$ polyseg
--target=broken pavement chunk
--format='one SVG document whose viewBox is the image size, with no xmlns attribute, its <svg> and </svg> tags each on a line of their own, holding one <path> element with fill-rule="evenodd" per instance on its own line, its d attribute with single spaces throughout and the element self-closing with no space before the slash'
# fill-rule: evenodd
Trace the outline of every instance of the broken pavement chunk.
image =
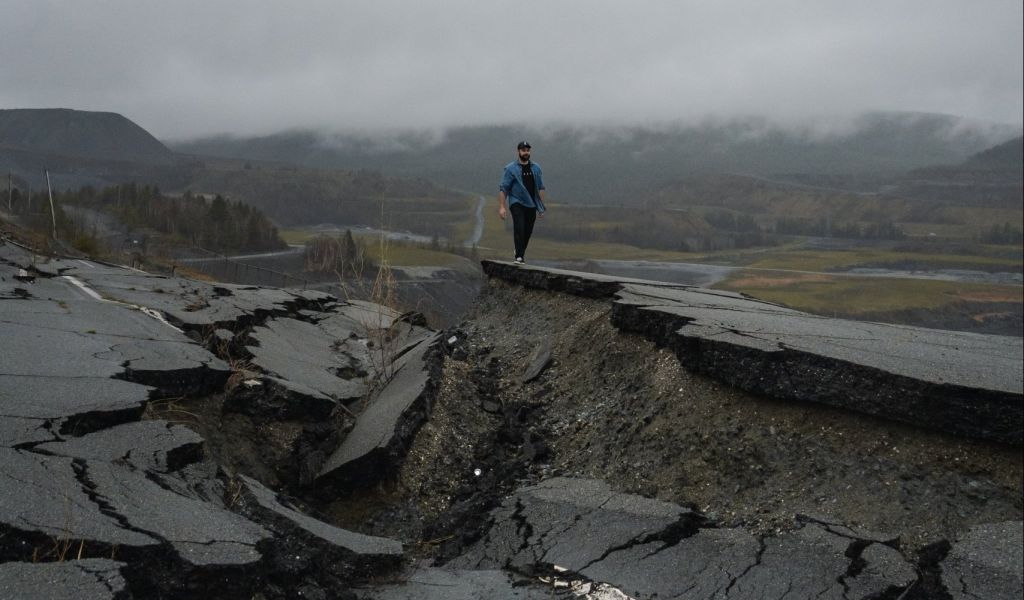
<svg viewBox="0 0 1024 600">
<path fill-rule="evenodd" d="M 318 421 L 326 420 L 338 405 L 336 401 L 322 393 L 297 382 L 289 381 L 273 377 L 264 377 L 259 379 L 245 380 L 242 384 L 231 389 L 224 403 L 224 410 L 243 414 L 268 420 L 300 419 Z"/>
<path fill-rule="evenodd" d="M 673 350 L 684 366 L 753 393 L 836 406 L 920 426 L 1017 445 L 1024 441 L 1024 415 L 1021 411 L 1023 384 L 1019 365 L 1024 357 L 1024 346 L 1015 338 L 837 319 L 804 313 L 733 294 L 705 289 L 626 284 L 613 304 L 612 323 L 621 330 L 638 332 Z"/>
<path fill-rule="evenodd" d="M 550 587 L 540 585 L 534 581 L 502 571 L 494 570 L 453 570 L 425 567 L 420 567 L 402 575 L 397 582 L 377 585 L 368 589 L 370 596 L 376 600 L 478 600 L 483 599 L 522 600 L 547 600 L 553 597 Z"/>
<path fill-rule="evenodd" d="M 688 535 L 694 533 L 702 517 L 678 505 L 615 492 L 601 480 L 557 477 L 520 489 L 493 513 L 494 528 L 484 539 L 462 557 L 453 561 L 452 566 L 471 568 L 511 568 L 529 572 L 534 564 L 558 565 L 574 572 L 581 572 L 589 565 L 599 560 L 614 548 L 622 549 L 645 540 L 655 543 L 659 535 Z"/>
<path fill-rule="evenodd" d="M 242 517 L 211 504 L 177 494 L 159 485 L 141 472 L 114 463 L 90 462 L 82 466 L 82 478 L 101 499 L 107 512 L 114 514 L 134 530 L 143 531 L 169 543 L 183 560 L 192 565 L 225 567 L 255 563 L 261 558 L 256 548 L 257 543 L 269 537 L 269 533 L 261 527 Z M 152 507 L 161 507 L 157 512 Z"/>
<path fill-rule="evenodd" d="M 338 312 L 342 313 L 353 322 L 361 325 L 365 330 L 382 329 L 388 329 L 403 315 L 398 311 L 383 305 L 361 300 L 349 300 Z"/>
<path fill-rule="evenodd" d="M 329 458 L 319 475 L 318 481 L 367 481 L 376 479 L 403 455 L 412 437 L 426 418 L 437 383 L 440 359 L 438 345 L 439 335 L 435 335 L 404 354 L 393 366 L 393 376 L 379 393 L 369 399 L 369 405 L 359 416 L 354 427 L 339 447 Z"/>
<path fill-rule="evenodd" d="M 971 600 L 981 598 L 992 600 L 1019 600 L 1024 594 L 1022 575 L 1024 571 L 1024 524 L 1020 520 L 990 524 L 984 524 L 973 527 L 955 543 L 947 557 L 941 562 L 942 580 L 953 600 Z"/>
<path fill-rule="evenodd" d="M 253 479 L 243 475 L 239 477 L 242 486 L 243 512 L 258 520 L 277 533 L 279 542 L 288 539 L 297 539 L 293 551 L 316 555 L 310 559 L 328 562 L 343 561 L 364 571 L 362 575 L 394 568 L 403 558 L 402 544 L 394 540 L 366 535 L 339 528 L 299 512 L 282 504 L 278 499 L 277 494 Z"/>
<path fill-rule="evenodd" d="M 535 380 L 548 367 L 552 360 L 552 342 L 550 337 L 542 340 L 529 359 L 529 364 L 521 379 L 522 384 Z"/>
<path fill-rule="evenodd" d="M 857 591 L 852 597 L 875 597 L 893 590 L 904 590 L 916 581 L 916 572 L 895 549 L 871 540 L 851 539 L 810 521 L 792 533 L 761 540 L 741 529 L 708 527 L 702 516 L 677 505 L 613 491 L 601 481 L 565 478 L 555 478 L 518 490 L 493 512 L 491 532 L 447 567 L 484 569 L 505 568 L 524 573 L 560 568 L 588 581 L 610 585 L 633 597 L 763 599 L 790 596 L 796 598 L 829 598 L 843 600 L 848 590 Z"/>
<path fill-rule="evenodd" d="M 26 532 L 37 532 L 55 539 L 83 540 L 112 546 L 156 548 L 165 544 L 173 547 L 185 562 L 197 566 L 223 567 L 255 563 L 260 557 L 255 545 L 269 535 L 262 528 L 240 516 L 207 503 L 172 492 L 147 477 L 145 472 L 116 463 L 51 456 L 0 448 L 0 522 L 15 530 Z M 8 536 L 9 543 L 16 543 L 12 536 Z"/>
<path fill-rule="evenodd" d="M 883 593 L 895 590 L 905 590 L 917 580 L 916 572 L 896 550 L 877 543 L 854 540 L 838 535 L 815 523 L 807 523 L 801 529 L 776 537 L 767 537 L 762 540 L 763 548 L 756 563 L 736 579 L 730 590 L 729 598 L 744 600 L 759 600 L 763 598 L 778 598 L 790 594 L 796 598 L 812 598 L 835 599 L 880 597 Z"/>
<path fill-rule="evenodd" d="M 0 563 L 0 597 L 22 600 L 114 600 L 122 597 L 126 590 L 125 581 L 121 574 L 121 569 L 126 564 L 106 559 L 84 559 L 45 563 L 14 562 Z"/>
<path fill-rule="evenodd" d="M 127 527 L 116 517 L 92 500 L 91 492 L 81 480 L 71 458 L 51 456 L 0 448 L 0 523 L 18 531 L 39 533 L 54 539 L 71 539 L 95 541 L 113 546 L 156 546 L 160 541 L 146 533 Z M 16 542 L 10 536 L 1 536 L 0 544 L 4 537 L 12 543 Z"/>
<path fill-rule="evenodd" d="M 256 345 L 247 346 L 253 357 L 251 362 L 269 374 L 283 380 L 296 383 L 342 402 L 362 397 L 366 393 L 367 387 L 359 373 L 371 370 L 365 359 L 365 348 L 355 345 L 344 354 L 338 346 L 339 340 L 325 332 L 321 327 L 296 319 L 282 318 L 270 320 L 263 325 L 254 328 L 249 337 Z M 338 373 L 347 369 L 351 376 L 343 377 Z M 347 348 L 347 337 L 340 342 Z"/>
<path fill-rule="evenodd" d="M 173 471 L 202 458 L 203 437 L 183 425 L 173 425 L 164 421 L 146 420 L 117 426 L 61 442 L 52 442 L 35 446 L 36 451 L 75 458 L 110 462 L 122 460 L 141 470 L 164 472 Z"/>
<path fill-rule="evenodd" d="M 937 430 L 1019 446 L 1024 444 L 1024 377 L 1020 368 L 1024 353 L 1020 338 L 959 332 L 830 318 L 801 312 L 731 292 L 535 267 L 514 267 L 508 263 L 482 261 L 486 274 L 530 287 L 590 297 L 613 297 L 611 323 L 621 331 L 636 332 L 674 351 L 683 366 L 758 395 L 830 405 Z"/>
</svg>

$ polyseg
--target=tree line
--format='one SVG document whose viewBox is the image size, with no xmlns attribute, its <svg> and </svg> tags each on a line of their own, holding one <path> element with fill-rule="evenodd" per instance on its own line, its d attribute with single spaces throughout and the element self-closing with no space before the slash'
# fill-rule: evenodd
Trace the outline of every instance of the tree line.
<svg viewBox="0 0 1024 600">
<path fill-rule="evenodd" d="M 371 269 L 376 268 L 376 264 L 367 257 L 365 244 L 356 242 L 350 230 L 346 230 L 343 235 L 335 236 L 319 235 L 305 242 L 304 259 L 304 270 L 308 272 L 335 273 L 342 277 L 351 277 L 360 278 Z"/>
<path fill-rule="evenodd" d="M 551 239 L 570 242 L 620 243 L 650 249 L 702 252 L 778 245 L 791 236 L 807 236 L 855 239 L 902 240 L 907 236 L 899 224 L 889 221 L 860 223 L 847 221 L 834 223 L 828 218 L 780 217 L 766 222 L 751 215 L 727 210 L 647 209 L 634 209 L 618 207 L 560 207 L 535 235 Z"/>
<path fill-rule="evenodd" d="M 889 240 L 902 240 L 906 238 L 906 234 L 899 225 L 891 221 L 872 222 L 864 224 L 849 222 L 832 223 L 827 218 L 813 219 L 794 217 L 781 217 L 776 219 L 774 232 L 779 234 L 856 239 Z"/>
<path fill-rule="evenodd" d="M 218 194 L 212 198 L 187 191 L 181 196 L 164 195 L 156 186 L 129 183 L 100 189 L 87 186 L 54 194 L 57 206 L 77 206 L 111 215 L 126 229 L 142 229 L 153 230 L 192 245 L 223 253 L 243 251 L 271 250 L 285 248 L 286 244 L 280 239 L 278 229 L 260 210 L 238 201 L 233 201 Z"/>
<path fill-rule="evenodd" d="M 1024 232 L 1020 229 L 1007 222 L 1002 225 L 994 225 L 981 233 L 978 237 L 981 243 L 1004 245 L 1021 245 L 1024 241 Z"/>
</svg>

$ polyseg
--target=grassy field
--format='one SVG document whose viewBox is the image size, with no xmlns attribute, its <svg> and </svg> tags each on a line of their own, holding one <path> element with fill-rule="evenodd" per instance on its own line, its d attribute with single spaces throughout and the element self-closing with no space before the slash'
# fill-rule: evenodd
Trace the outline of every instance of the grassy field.
<svg viewBox="0 0 1024 600">
<path fill-rule="evenodd" d="M 736 262 L 741 265 L 757 268 L 768 268 L 818 271 L 843 270 L 860 266 L 884 267 L 888 265 L 898 269 L 900 265 L 913 264 L 918 268 L 941 269 L 955 269 L 1000 270 L 1021 272 L 1021 260 L 988 256 L 983 247 L 977 247 L 972 254 L 959 254 L 912 252 L 902 252 L 879 248 L 861 248 L 846 250 L 808 250 L 779 248 L 746 255 L 750 262 Z"/>
<path fill-rule="evenodd" d="M 529 245 L 528 256 L 534 259 L 563 260 L 599 258 L 630 260 L 693 261 L 706 256 L 704 254 L 645 249 L 623 244 L 563 242 L 548 239 L 535 235 Z M 509 260 L 513 251 L 511 223 L 511 216 L 504 222 L 497 216 L 497 200 L 484 207 L 484 231 L 478 247 L 480 258 Z M 391 263 L 397 265 L 414 265 L 447 264 L 430 260 L 441 260 L 452 255 L 427 248 L 407 245 L 400 250 Z M 473 231 L 476 202 L 467 208 L 466 218 L 455 223 L 455 239 L 460 241 L 469 237 Z M 303 229 L 284 229 L 279 234 L 288 244 L 302 244 L 318 234 L 314 231 Z M 371 234 L 360 235 L 357 229 L 352 232 L 359 239 L 365 239 L 369 248 L 377 243 L 377 237 Z M 544 218 L 537 221 L 535 232 L 544 228 Z M 552 206 L 550 210 L 557 210 L 557 206 Z M 400 260 L 407 262 L 394 262 Z"/>
<path fill-rule="evenodd" d="M 299 229 L 284 229 L 279 231 L 279 237 L 287 243 L 291 245 L 303 244 L 317 235 L 315 232 L 309 230 Z"/>
<path fill-rule="evenodd" d="M 640 248 L 624 244 L 589 242 L 562 242 L 543 238 L 541 233 L 545 224 L 545 216 L 536 220 L 535 233 L 529 244 L 527 255 L 530 259 L 552 260 L 603 259 L 673 261 L 693 261 L 705 255 L 702 254 Z M 497 216 L 497 200 L 487 205 L 484 212 L 485 223 L 482 238 L 478 246 L 481 257 L 503 260 L 511 259 L 513 252 L 512 222 L 509 216 L 505 222 Z M 549 212 L 559 211 L 558 204 L 548 203 Z"/>
<path fill-rule="evenodd" d="M 386 255 L 389 264 L 393 266 L 436 266 L 449 267 L 455 265 L 463 259 L 457 255 L 412 244 L 391 242 L 381 246 L 378 238 L 373 240 L 367 239 L 366 254 L 369 259 L 375 262 L 379 262 L 382 255 Z"/>
<path fill-rule="evenodd" d="M 855 315 L 899 311 L 913 308 L 933 310 L 961 302 L 993 303 L 1021 303 L 1024 299 L 1024 290 L 1019 286 L 1010 286 L 913 279 L 877 278 L 739 270 L 726 280 L 716 284 L 716 288 L 742 292 L 758 298 L 816 314 Z"/>
<path fill-rule="evenodd" d="M 918 269 L 974 269 L 979 270 L 1021 272 L 1021 247 L 991 246 L 961 244 L 958 250 L 967 254 L 951 254 L 940 244 L 935 244 L 936 252 L 903 252 L 884 248 L 862 247 L 833 250 L 806 249 L 798 242 L 767 248 L 755 248 L 704 253 L 649 249 L 623 244 L 592 242 L 563 242 L 544 238 L 540 234 L 545 224 L 544 218 L 539 218 L 528 251 L 528 258 L 544 260 L 606 259 L 699 262 L 766 269 L 783 269 L 822 272 L 847 270 L 858 266 L 904 268 L 910 265 Z M 511 218 L 503 222 L 497 217 L 496 202 L 487 204 L 484 213 L 484 231 L 478 247 L 480 258 L 507 260 L 512 252 Z M 448 254 L 420 246 L 404 244 L 401 249 L 395 248 L 395 264 L 421 265 L 448 264 Z M 298 229 L 288 229 L 281 232 L 282 239 L 291 244 L 300 244 L 315 236 L 316 232 Z M 467 218 L 456 225 L 456 239 L 468 238 L 473 229 L 472 212 L 467 209 Z M 357 238 L 364 239 L 368 247 L 376 245 L 378 237 L 353 231 Z M 558 211 L 557 204 L 549 210 Z"/>
</svg>

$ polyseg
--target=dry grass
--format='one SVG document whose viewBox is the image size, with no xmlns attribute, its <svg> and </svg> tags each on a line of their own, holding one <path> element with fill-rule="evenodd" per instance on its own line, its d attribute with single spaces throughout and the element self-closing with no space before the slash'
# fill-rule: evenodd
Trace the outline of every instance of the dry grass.
<svg viewBox="0 0 1024 600">
<path fill-rule="evenodd" d="M 1023 302 L 1021 287 L 916 279 L 881 278 L 782 273 L 751 273 L 747 271 L 738 271 L 713 287 L 749 294 L 754 297 L 816 314 L 854 315 L 911 309 L 937 309 L 962 301 L 989 302 Z"/>
<path fill-rule="evenodd" d="M 175 397 L 150 401 L 146 406 L 141 418 L 145 420 L 160 420 L 175 424 L 194 425 L 200 423 L 202 419 L 199 415 L 184 408 L 185 397 Z"/>
<path fill-rule="evenodd" d="M 968 291 L 961 292 L 956 296 L 961 300 L 973 302 L 982 302 L 1019 303 L 1024 302 L 1024 291 L 1020 288 L 1009 288 L 1005 289 L 999 289 Z"/>
<path fill-rule="evenodd" d="M 739 288 L 749 288 L 749 289 L 782 287 L 815 282 L 824 282 L 833 281 L 835 278 L 831 276 L 822 274 L 786 274 L 772 275 L 751 273 L 744 271 L 742 276 L 729 281 L 729 285 Z"/>
</svg>

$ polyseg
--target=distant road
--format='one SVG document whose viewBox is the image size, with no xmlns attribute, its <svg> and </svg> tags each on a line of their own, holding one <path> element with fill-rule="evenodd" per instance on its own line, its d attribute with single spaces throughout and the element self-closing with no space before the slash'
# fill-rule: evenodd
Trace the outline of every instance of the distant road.
<svg viewBox="0 0 1024 600">
<path fill-rule="evenodd" d="M 478 200 L 478 203 L 475 214 L 475 222 L 473 234 L 463 242 L 463 246 L 470 247 L 478 245 L 482 237 L 484 226 L 484 209 L 486 205 L 487 199 L 481 195 Z"/>
<path fill-rule="evenodd" d="M 301 245 L 291 245 L 286 249 L 268 252 L 242 255 L 231 255 L 190 258 L 179 258 L 176 262 L 191 264 L 220 261 L 228 259 L 233 260 L 239 260 L 263 258 L 271 258 L 301 253 L 305 247 Z"/>
<path fill-rule="evenodd" d="M 871 192 L 859 191 L 848 189 L 808 184 L 785 180 L 780 180 L 752 174 L 748 173 L 730 173 L 734 175 L 765 182 L 777 184 L 802 189 L 820 191 L 828 191 L 868 197 L 875 196 L 879 196 L 878 192 Z"/>
</svg>

